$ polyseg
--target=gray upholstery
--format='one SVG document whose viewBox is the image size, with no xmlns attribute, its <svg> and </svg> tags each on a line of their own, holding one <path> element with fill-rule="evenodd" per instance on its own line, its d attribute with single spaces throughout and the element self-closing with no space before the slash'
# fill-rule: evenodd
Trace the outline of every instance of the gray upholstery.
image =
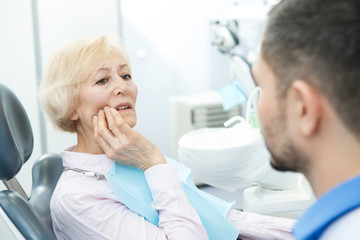
<svg viewBox="0 0 360 240">
<path fill-rule="evenodd" d="M 25 239 L 30 240 L 51 240 L 55 238 L 51 230 L 40 220 L 38 216 L 29 203 L 17 193 L 9 190 L 5 190 L 0 193 L 0 206 L 3 210 L 10 220 L 24 237 Z"/>
<path fill-rule="evenodd" d="M 4 85 L 0 83 L 0 157 L 0 178 L 2 181 L 6 181 L 14 177 L 20 170 L 22 166 L 29 158 L 33 149 L 33 135 L 29 119 L 24 109 L 18 99 L 13 92 Z"/>
<path fill-rule="evenodd" d="M 52 228 L 50 213 L 50 200 L 54 189 L 63 169 L 61 158 L 59 154 L 45 154 L 35 161 L 32 170 L 32 177 L 33 183 L 30 198 L 26 199 L 16 192 L 7 190 L 0 192 L 0 206 L 8 217 L 20 232 L 26 239 L 46 239 L 48 240 L 55 239 Z M 21 103 L 11 90 L 4 85 L 0 83 L 0 179 L 3 181 L 12 181 L 20 170 L 22 166 L 29 158 L 33 149 L 33 135 L 29 119 Z"/>
<path fill-rule="evenodd" d="M 45 154 L 38 159 L 34 164 L 32 170 L 32 181 L 33 181 L 31 194 L 29 200 L 30 203 L 35 211 L 43 222 L 52 230 L 52 226 L 50 212 L 50 201 L 53 191 L 62 172 L 63 168 L 62 161 L 60 155 L 56 154 Z"/>
</svg>

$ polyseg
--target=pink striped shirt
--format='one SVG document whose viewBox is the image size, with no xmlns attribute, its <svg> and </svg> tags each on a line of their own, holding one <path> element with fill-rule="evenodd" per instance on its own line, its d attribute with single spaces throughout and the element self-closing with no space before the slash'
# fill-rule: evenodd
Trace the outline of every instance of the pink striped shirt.
<svg viewBox="0 0 360 240">
<path fill-rule="evenodd" d="M 182 188 L 175 165 L 169 164 L 160 164 L 145 170 L 145 176 L 153 197 L 152 207 L 159 212 L 159 227 L 154 225 L 130 210 L 123 204 L 119 200 L 105 180 L 99 180 L 95 177 L 86 176 L 80 172 L 70 170 L 62 173 L 51 200 L 51 213 L 55 235 L 59 240 L 72 239 L 124 239 L 128 240 L 135 239 L 180 239 L 195 240 L 208 239 L 206 232 L 197 213 L 189 202 Z M 291 229 L 294 221 L 290 220 L 237 211 L 232 209 L 228 214 L 228 219 L 240 232 L 240 236 L 246 239 L 291 239 Z M 104 155 L 96 155 L 73 152 L 74 146 L 66 151 L 62 152 L 63 165 L 68 168 L 77 169 L 105 174 L 115 163 Z"/>
</svg>

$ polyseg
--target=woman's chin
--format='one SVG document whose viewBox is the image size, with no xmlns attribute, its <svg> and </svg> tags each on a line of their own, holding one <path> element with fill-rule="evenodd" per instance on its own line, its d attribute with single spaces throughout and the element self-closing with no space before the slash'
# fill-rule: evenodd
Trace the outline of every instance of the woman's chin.
<svg viewBox="0 0 360 240">
<path fill-rule="evenodd" d="M 135 127 L 136 123 L 137 123 L 137 119 L 135 118 L 129 118 L 131 117 L 127 118 L 125 116 L 124 120 L 127 125 L 132 128 Z"/>
</svg>

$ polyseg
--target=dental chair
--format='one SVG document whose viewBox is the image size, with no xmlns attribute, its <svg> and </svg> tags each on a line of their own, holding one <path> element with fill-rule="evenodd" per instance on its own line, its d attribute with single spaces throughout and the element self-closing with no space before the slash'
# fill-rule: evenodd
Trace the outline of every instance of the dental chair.
<svg viewBox="0 0 360 240">
<path fill-rule="evenodd" d="M 50 212 L 50 201 L 53 191 L 60 176 L 63 170 L 62 162 L 60 156 L 55 154 L 45 154 L 36 160 L 32 168 L 32 190 L 29 198 L 15 177 L 30 157 L 32 153 L 34 143 L 32 129 L 27 115 L 21 103 L 12 91 L 4 85 L 0 83 L 0 178 L 3 182 L 8 190 L 4 190 L 0 192 L 0 215 L 4 220 L 17 239 L 44 240 L 49 240 L 56 239 L 53 233 Z"/>
</svg>

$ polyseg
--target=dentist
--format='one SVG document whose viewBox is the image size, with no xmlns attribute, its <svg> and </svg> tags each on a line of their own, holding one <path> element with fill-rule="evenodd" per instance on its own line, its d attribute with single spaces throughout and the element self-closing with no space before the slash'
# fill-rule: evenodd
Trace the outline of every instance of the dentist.
<svg viewBox="0 0 360 240">
<path fill-rule="evenodd" d="M 284 171 L 294 171 L 303 173 L 309 181 L 318 200 L 298 221 L 294 228 L 294 237 L 299 240 L 312 239 L 330 240 L 335 239 L 359 240 L 360 232 L 359 224 L 360 220 L 360 67 L 360 4 L 358 0 L 329 1 L 315 0 L 283 0 L 270 11 L 262 44 L 260 57 L 253 67 L 253 76 L 262 90 L 258 105 L 258 112 L 264 138 L 271 155 L 271 165 L 276 169 Z"/>
</svg>

